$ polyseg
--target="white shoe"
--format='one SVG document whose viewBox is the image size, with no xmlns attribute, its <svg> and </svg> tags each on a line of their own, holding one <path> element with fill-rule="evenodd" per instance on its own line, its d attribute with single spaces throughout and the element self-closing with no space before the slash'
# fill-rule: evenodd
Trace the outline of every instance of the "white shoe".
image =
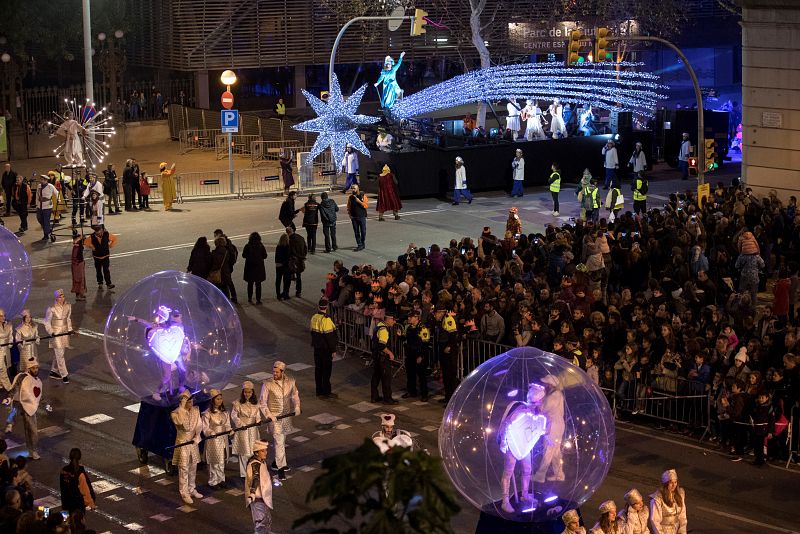
<svg viewBox="0 0 800 534">
<path fill-rule="evenodd" d="M 5 426 L 5 433 L 9 433 L 12 432 L 13 428 L 13 424 L 10 423 Z"/>
<path fill-rule="evenodd" d="M 181 495 L 181 497 L 184 503 L 187 504 L 193 504 L 193 499 L 188 495 Z"/>
<path fill-rule="evenodd" d="M 510 514 L 515 512 L 515 510 L 511 504 L 510 503 L 508 499 L 504 499 L 501 506 L 501 509 L 505 512 Z"/>
<path fill-rule="evenodd" d="M 37 451 L 33 451 L 30 455 L 30 457 L 34 460 L 39 460 L 41 457 Z"/>
<path fill-rule="evenodd" d="M 197 490 L 195 490 L 191 492 L 191 496 L 198 499 L 202 499 L 203 497 L 202 493 L 201 495 Z"/>
<path fill-rule="evenodd" d="M 558 217 L 559 216 L 559 212 L 558 211 L 554 211 L 553 214 L 554 217 Z"/>
<path fill-rule="evenodd" d="M 559 474 L 547 476 L 547 481 L 563 481 L 565 480 L 565 476 L 562 472 L 561 474 Z"/>
</svg>

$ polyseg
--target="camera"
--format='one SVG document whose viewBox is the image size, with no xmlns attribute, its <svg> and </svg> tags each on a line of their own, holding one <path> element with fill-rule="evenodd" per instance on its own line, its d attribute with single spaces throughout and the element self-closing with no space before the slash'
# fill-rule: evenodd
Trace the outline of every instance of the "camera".
<svg viewBox="0 0 800 534">
<path fill-rule="evenodd" d="M 50 509 L 49 507 L 39 506 L 38 509 L 38 511 L 42 512 L 44 518 L 48 518 L 49 516 Z"/>
</svg>

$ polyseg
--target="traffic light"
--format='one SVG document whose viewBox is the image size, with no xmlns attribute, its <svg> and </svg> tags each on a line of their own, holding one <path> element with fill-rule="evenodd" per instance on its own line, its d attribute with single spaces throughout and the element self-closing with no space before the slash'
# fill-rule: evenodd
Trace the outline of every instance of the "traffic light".
<svg viewBox="0 0 800 534">
<path fill-rule="evenodd" d="M 611 53 L 607 51 L 608 45 L 608 39 L 607 37 L 609 32 L 608 28 L 602 27 L 596 29 L 595 35 L 594 52 L 594 62 L 603 62 L 612 59 Z"/>
<path fill-rule="evenodd" d="M 714 171 L 719 167 L 718 158 L 716 150 L 716 143 L 714 139 L 704 139 L 705 146 L 704 157 L 706 171 Z"/>
<path fill-rule="evenodd" d="M 698 162 L 696 157 L 692 156 L 690 156 L 689 158 L 688 156 L 688 161 L 689 175 L 693 176 L 697 176 L 698 174 Z"/>
<path fill-rule="evenodd" d="M 428 13 L 420 8 L 415 9 L 414 20 L 412 24 L 411 36 L 418 36 L 426 33 L 426 29 L 424 27 L 428 22 L 426 18 L 428 15 Z"/>
<path fill-rule="evenodd" d="M 580 41 L 586 38 L 582 30 L 576 29 L 570 32 L 567 48 L 566 57 L 566 66 L 574 66 L 583 63 L 583 58 L 579 55 L 580 45 Z"/>
</svg>

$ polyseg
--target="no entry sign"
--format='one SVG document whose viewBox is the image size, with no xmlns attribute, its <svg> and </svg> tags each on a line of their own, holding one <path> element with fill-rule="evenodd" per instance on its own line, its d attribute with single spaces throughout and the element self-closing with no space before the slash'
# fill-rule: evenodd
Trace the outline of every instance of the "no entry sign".
<svg viewBox="0 0 800 534">
<path fill-rule="evenodd" d="M 224 109 L 232 109 L 234 103 L 234 99 L 233 94 L 229 91 L 224 91 L 221 96 L 221 104 Z"/>
</svg>

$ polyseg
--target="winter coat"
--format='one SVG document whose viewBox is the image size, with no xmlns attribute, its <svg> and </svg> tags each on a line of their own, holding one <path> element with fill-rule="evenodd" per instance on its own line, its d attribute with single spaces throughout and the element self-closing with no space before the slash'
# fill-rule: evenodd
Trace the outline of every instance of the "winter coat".
<svg viewBox="0 0 800 534">
<path fill-rule="evenodd" d="M 335 225 L 337 218 L 337 212 L 340 210 L 337 204 L 332 198 L 326 198 L 319 205 L 319 214 L 323 225 Z"/>
<path fill-rule="evenodd" d="M 192 250 L 187 268 L 187 271 L 201 278 L 207 279 L 212 266 L 212 254 L 209 246 L 202 248 L 198 248 L 196 247 Z"/>
<path fill-rule="evenodd" d="M 218 246 L 212 251 L 211 255 L 212 261 L 211 266 L 211 270 L 221 270 L 222 285 L 231 283 L 231 269 L 228 250 L 226 246 Z"/>
<path fill-rule="evenodd" d="M 265 260 L 267 259 L 268 255 L 264 246 L 260 242 L 255 244 L 247 243 L 244 248 L 241 256 L 245 259 L 244 268 L 243 279 L 248 282 L 263 282 L 266 278 Z"/>
</svg>

